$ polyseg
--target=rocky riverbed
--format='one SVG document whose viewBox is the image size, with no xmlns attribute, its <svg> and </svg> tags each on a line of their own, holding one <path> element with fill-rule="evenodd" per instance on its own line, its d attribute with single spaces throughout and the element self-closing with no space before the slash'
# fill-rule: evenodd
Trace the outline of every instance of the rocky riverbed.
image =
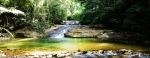
<svg viewBox="0 0 150 58">
<path fill-rule="evenodd" d="M 98 50 L 84 51 L 78 50 L 74 52 L 68 52 L 70 51 L 65 52 L 67 51 L 53 52 L 35 52 L 26 54 L 16 55 L 10 55 L 12 56 L 8 55 L 5 55 L 1 49 L 0 52 L 0 58 L 150 58 L 150 53 L 143 53 L 139 51 L 135 51 L 128 49 L 122 49 L 118 50 Z"/>
<path fill-rule="evenodd" d="M 75 28 L 69 32 L 65 34 L 66 37 L 81 38 L 96 38 L 102 41 L 110 41 L 117 42 L 132 43 L 136 43 L 141 42 L 143 44 L 150 44 L 150 41 L 146 40 L 146 36 L 136 32 L 122 31 L 117 31 L 105 28 L 99 27 L 95 27 L 88 25 L 81 25 L 81 27 L 79 28 Z"/>
</svg>

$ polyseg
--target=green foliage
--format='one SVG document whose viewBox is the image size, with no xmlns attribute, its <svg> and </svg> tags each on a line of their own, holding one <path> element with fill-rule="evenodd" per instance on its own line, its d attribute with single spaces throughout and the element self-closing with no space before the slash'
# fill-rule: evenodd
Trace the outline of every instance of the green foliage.
<svg viewBox="0 0 150 58">
<path fill-rule="evenodd" d="M 40 32 L 41 33 L 42 31 L 43 33 L 45 29 L 49 26 L 53 24 L 61 24 L 63 20 L 66 20 L 68 16 L 71 16 L 75 19 L 79 19 L 79 17 L 82 11 L 83 7 L 80 6 L 80 3 L 79 3 L 74 0 L 35 0 L 37 1 L 32 1 L 33 6 L 33 10 L 30 15 L 32 20 L 31 21 L 32 25 L 31 23 L 31 27 L 33 27 L 33 29 L 34 29 Z"/>
<path fill-rule="evenodd" d="M 26 16 L 24 17 L 25 19 L 25 23 L 22 21 L 20 21 L 22 17 L 18 16 L 20 18 L 14 17 L 17 18 L 18 19 L 14 19 L 11 21 L 17 25 L 19 25 L 23 23 L 25 25 L 21 25 L 21 27 L 23 27 L 27 26 L 41 33 L 45 31 L 44 30 L 48 27 L 53 24 L 61 24 L 63 20 L 66 20 L 68 16 L 70 16 L 74 18 L 75 19 L 81 19 L 78 17 L 80 17 L 82 10 L 83 12 L 84 7 L 80 5 L 82 4 L 78 2 L 80 1 L 74 0 L 0 0 L 0 4 L 5 7 L 10 8 L 14 8 L 22 11 L 25 12 Z M 10 14 L 5 16 L 9 17 L 11 17 L 7 19 L 10 20 L 15 16 L 12 14 L 11 16 Z M 9 28 L 10 26 L 9 25 L 13 25 L 9 23 L 11 22 L 7 22 L 10 24 L 4 24 Z M 13 27 L 16 28 L 20 28 L 19 26 L 15 26 L 17 27 Z M 1 25 L 3 25 L 2 23 Z M 4 23 L 4 20 L 3 21 Z"/>
<path fill-rule="evenodd" d="M 0 5 L 4 5 L 8 4 L 8 0 L 0 0 Z"/>
<path fill-rule="evenodd" d="M 134 0 L 0 0 L 0 4 L 8 8 L 14 8 L 22 11 L 26 13 L 25 19 L 26 20 L 22 21 L 22 16 L 17 16 L 10 14 L 6 14 L 6 16 L 0 16 L 3 17 L 8 18 L 8 20 L 2 19 L 0 20 L 2 21 L 1 26 L 6 26 L 6 28 L 10 29 L 11 26 L 9 25 L 15 25 L 12 27 L 17 28 L 19 28 L 19 26 L 29 26 L 39 32 L 44 32 L 44 29 L 53 24 L 61 24 L 62 21 L 67 19 L 67 17 L 70 17 L 76 20 L 82 21 L 80 22 L 83 24 L 103 24 L 109 27 L 118 28 L 122 28 L 126 30 L 134 30 L 142 32 L 141 30 L 145 31 L 143 32 L 149 32 L 146 30 L 150 29 L 147 27 L 150 25 L 149 20 L 150 16 L 149 11 L 150 13 L 150 1 L 148 0 L 140 0 L 142 1 Z"/>
<path fill-rule="evenodd" d="M 16 29 L 14 28 L 20 27 L 27 24 L 26 23 L 26 22 L 24 18 L 25 14 L 21 11 L 13 8 L 9 9 L 2 7 L 0 7 L 1 12 L 0 15 L 0 27 L 7 28 L 5 29 L 11 30 Z"/>
<path fill-rule="evenodd" d="M 135 0 L 81 0 L 82 4 L 84 4 L 86 9 L 84 11 L 81 17 L 82 18 L 81 23 L 84 24 L 103 24 L 109 27 L 114 28 L 121 28 L 125 30 L 128 30 L 141 32 L 143 33 L 148 32 L 148 25 L 150 25 L 149 21 L 150 17 L 149 18 L 150 1 L 148 0 L 139 0 L 141 1 Z"/>
<path fill-rule="evenodd" d="M 84 24 L 93 24 L 104 23 L 108 21 L 109 20 L 104 20 L 108 18 L 108 14 L 112 11 L 114 11 L 114 7 L 117 6 L 115 4 L 116 0 L 93 0 L 91 1 L 83 1 L 85 5 L 85 9 L 86 8 L 83 13 L 82 15 L 82 19 L 84 20 L 80 21 Z"/>
</svg>

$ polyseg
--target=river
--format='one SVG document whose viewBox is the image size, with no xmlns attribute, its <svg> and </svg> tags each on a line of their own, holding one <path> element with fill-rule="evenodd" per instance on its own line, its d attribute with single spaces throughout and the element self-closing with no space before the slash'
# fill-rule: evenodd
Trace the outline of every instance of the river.
<svg viewBox="0 0 150 58">
<path fill-rule="evenodd" d="M 150 46 L 143 44 L 139 45 L 135 44 L 129 44 L 113 42 L 104 42 L 100 40 L 97 38 L 66 38 L 64 37 L 64 33 L 68 32 L 69 31 L 74 28 L 81 27 L 77 25 L 71 25 L 73 26 L 67 25 L 54 30 L 55 31 L 50 33 L 50 37 L 44 38 L 28 38 L 14 39 L 9 41 L 1 42 L 0 43 L 0 51 L 2 51 L 7 55 L 15 55 L 24 54 L 28 54 L 39 51 L 49 52 L 66 51 L 72 52 L 80 50 L 82 51 L 101 50 L 116 50 L 125 49 L 137 51 L 142 52 L 146 52 L 150 53 Z"/>
<path fill-rule="evenodd" d="M 150 49 L 150 47 L 142 45 L 126 44 L 118 43 L 102 42 L 95 38 L 57 38 L 59 39 L 55 38 L 42 38 L 40 39 L 29 39 L 31 40 L 23 39 L 19 39 L 6 42 L 1 42 L 0 45 L 0 50 L 4 51 L 7 55 L 14 55 L 26 53 L 37 51 L 50 51 L 48 52 L 57 51 L 75 51 L 80 50 L 84 51 L 89 50 L 114 50 L 125 49 L 129 49 L 137 51 L 150 51 L 149 47 Z M 10 51 L 7 49 L 14 49 L 14 51 Z"/>
</svg>

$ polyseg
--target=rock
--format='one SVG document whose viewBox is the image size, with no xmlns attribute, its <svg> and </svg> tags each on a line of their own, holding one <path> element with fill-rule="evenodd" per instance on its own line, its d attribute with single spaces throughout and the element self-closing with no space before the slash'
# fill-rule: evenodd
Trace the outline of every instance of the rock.
<svg viewBox="0 0 150 58">
<path fill-rule="evenodd" d="M 34 58 L 39 58 L 39 55 L 34 55 Z"/>
<path fill-rule="evenodd" d="M 15 37 L 18 38 L 27 38 L 26 34 L 25 36 L 26 33 L 15 33 Z"/>
<path fill-rule="evenodd" d="M 118 54 L 116 53 L 111 50 L 109 51 L 107 51 L 106 55 L 116 56 Z"/>
<path fill-rule="evenodd" d="M 88 51 L 86 54 L 87 58 L 95 58 L 96 57 L 92 52 Z"/>
<path fill-rule="evenodd" d="M 0 49 L 0 53 L 3 53 L 2 49 L 1 51 Z"/>
<path fill-rule="evenodd" d="M 52 58 L 52 55 L 48 55 L 47 58 Z"/>
<path fill-rule="evenodd" d="M 32 55 L 25 55 L 21 54 L 23 55 L 18 55 L 8 56 L 3 53 L 4 52 L 0 53 L 0 58 L 145 58 L 143 57 L 147 58 L 145 57 L 149 58 L 150 56 L 149 54 L 142 54 L 139 52 L 135 52 L 134 50 L 134 53 L 130 54 L 120 54 L 116 52 L 118 51 L 115 50 L 97 50 L 95 51 L 81 51 L 77 52 L 79 51 L 75 52 L 53 52 L 55 53 L 48 52 L 40 53 Z M 121 49 L 119 51 L 131 51 L 133 50 Z"/>
<path fill-rule="evenodd" d="M 127 51 L 127 49 L 121 49 L 118 51 Z"/>
<path fill-rule="evenodd" d="M 71 56 L 71 54 L 72 53 L 69 52 L 65 53 L 65 56 Z"/>
<path fill-rule="evenodd" d="M 65 56 L 65 54 L 63 53 L 57 53 L 57 57 L 60 58 L 66 57 Z"/>
<path fill-rule="evenodd" d="M 109 35 L 106 33 L 102 33 L 98 35 L 97 38 L 106 38 L 104 39 L 109 38 Z"/>
<path fill-rule="evenodd" d="M 0 57 L 5 57 L 7 56 L 3 53 L 0 53 Z"/>
<path fill-rule="evenodd" d="M 16 49 L 12 48 L 7 48 L 7 51 L 14 51 Z"/>
<path fill-rule="evenodd" d="M 11 38 L 8 33 L 0 33 L 0 41 L 6 41 L 11 39 Z"/>
<path fill-rule="evenodd" d="M 4 54 L 2 50 L 0 50 L 0 57 L 5 57 L 6 56 L 5 52 Z"/>
<path fill-rule="evenodd" d="M 32 38 L 41 37 L 42 35 L 33 30 L 30 30 L 26 28 L 24 28 L 14 31 L 14 36 L 17 38 Z"/>
</svg>

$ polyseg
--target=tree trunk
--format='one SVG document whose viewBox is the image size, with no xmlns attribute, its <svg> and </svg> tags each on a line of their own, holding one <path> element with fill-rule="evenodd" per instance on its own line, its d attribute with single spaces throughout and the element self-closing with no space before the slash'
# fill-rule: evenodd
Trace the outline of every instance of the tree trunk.
<svg viewBox="0 0 150 58">
<path fill-rule="evenodd" d="M 8 30 L 4 28 L 0 27 L 0 30 L 2 30 L 2 29 L 6 31 L 13 39 L 14 37 L 14 35 Z"/>
</svg>

